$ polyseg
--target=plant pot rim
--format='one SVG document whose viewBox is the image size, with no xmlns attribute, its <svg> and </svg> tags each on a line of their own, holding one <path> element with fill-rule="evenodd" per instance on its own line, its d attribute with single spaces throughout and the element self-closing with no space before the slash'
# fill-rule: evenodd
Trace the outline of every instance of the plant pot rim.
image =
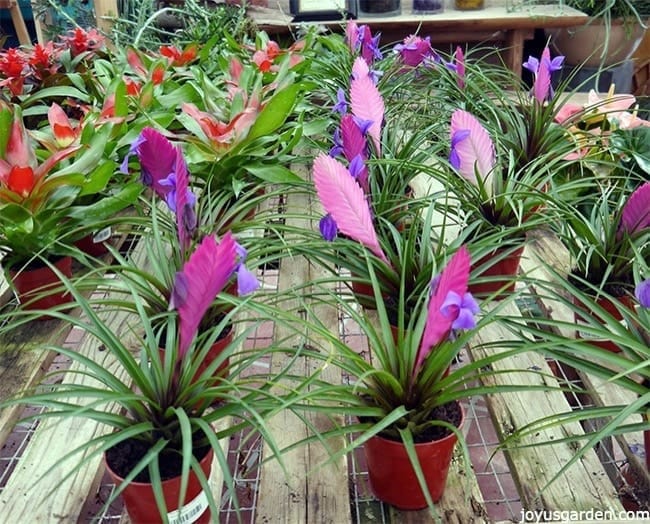
<svg viewBox="0 0 650 524">
<path fill-rule="evenodd" d="M 126 479 L 120 475 L 116 473 L 110 465 L 105 451 L 103 454 L 103 461 L 106 468 L 116 479 L 121 479 L 122 483 Z M 207 451 L 205 455 L 199 459 L 197 459 L 199 463 L 201 463 L 207 460 L 213 460 L 209 457 L 214 456 L 214 450 L 211 446 L 207 446 Z M 153 482 L 145 482 L 132 480 L 127 484 L 137 487 L 142 487 L 149 486 L 153 485 Z M 180 474 L 178 475 L 161 481 L 161 485 L 164 485 L 168 483 L 174 482 L 174 480 L 181 476 Z M 192 469 L 190 468 L 189 472 L 191 473 Z"/>
<path fill-rule="evenodd" d="M 444 442 L 453 438 L 457 438 L 457 434 L 452 431 L 449 434 L 441 438 L 439 438 L 422 442 L 414 442 L 414 447 L 424 447 L 431 444 L 433 442 Z M 460 421 L 456 427 L 456 428 L 461 431 L 467 419 L 467 414 L 462 402 L 460 400 L 456 400 L 449 403 L 456 403 L 460 409 L 461 415 Z M 399 446 L 403 446 L 404 444 L 402 440 L 397 440 L 386 437 L 379 433 L 378 433 L 371 438 L 376 438 L 380 439 L 388 444 L 393 444 Z"/>
</svg>

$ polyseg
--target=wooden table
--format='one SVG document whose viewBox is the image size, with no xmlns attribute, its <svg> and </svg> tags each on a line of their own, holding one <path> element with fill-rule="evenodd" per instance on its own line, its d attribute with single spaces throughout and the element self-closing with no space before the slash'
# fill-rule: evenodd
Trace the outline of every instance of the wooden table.
<svg viewBox="0 0 650 524">
<path fill-rule="evenodd" d="M 359 18 L 356 23 L 370 25 L 373 31 L 381 31 L 383 43 L 400 40 L 406 36 L 417 32 L 421 35 L 430 37 L 432 43 L 442 43 L 500 41 L 504 42 L 503 54 L 505 63 L 514 73 L 521 74 L 524 42 L 533 38 L 535 28 L 558 28 L 582 25 L 589 19 L 584 13 L 565 6 L 553 5 L 527 6 L 512 12 L 508 12 L 503 2 L 487 2 L 488 6 L 484 9 L 475 11 L 460 11 L 448 8 L 442 13 L 431 15 L 420 15 L 412 14 L 412 0 L 402 0 L 402 14 L 397 16 Z M 296 29 L 300 25 L 292 23 L 292 18 L 289 13 L 288 0 L 277 2 L 279 9 L 249 8 L 250 15 L 260 28 L 272 34 L 283 34 Z M 332 29 L 340 28 L 342 20 L 318 22 Z"/>
</svg>

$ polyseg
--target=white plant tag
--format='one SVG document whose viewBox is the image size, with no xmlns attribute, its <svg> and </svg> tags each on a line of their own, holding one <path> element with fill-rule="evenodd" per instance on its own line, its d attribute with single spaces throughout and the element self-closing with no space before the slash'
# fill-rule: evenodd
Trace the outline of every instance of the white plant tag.
<svg viewBox="0 0 650 524">
<path fill-rule="evenodd" d="M 187 504 L 177 510 L 168 513 L 167 517 L 169 524 L 190 524 L 195 522 L 204 512 L 209 506 L 208 499 L 206 493 L 202 490 L 199 495 Z"/>
<path fill-rule="evenodd" d="M 109 226 L 99 231 L 94 234 L 92 239 L 93 243 L 100 243 L 107 240 L 111 237 L 112 233 L 111 227 Z"/>
</svg>

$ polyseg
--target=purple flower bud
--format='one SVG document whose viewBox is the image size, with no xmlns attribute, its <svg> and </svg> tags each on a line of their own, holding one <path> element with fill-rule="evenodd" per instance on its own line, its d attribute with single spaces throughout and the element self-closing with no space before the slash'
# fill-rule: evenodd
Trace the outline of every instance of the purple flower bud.
<svg viewBox="0 0 650 524">
<path fill-rule="evenodd" d="M 639 283 L 636 287 L 635 291 L 635 295 L 640 305 L 646 308 L 650 308 L 650 279 L 646 279 L 646 280 Z"/>
<path fill-rule="evenodd" d="M 169 308 L 171 310 L 179 308 L 186 302 L 189 290 L 188 288 L 189 284 L 187 277 L 183 272 L 180 271 L 176 273 L 170 301 Z"/>
<path fill-rule="evenodd" d="M 255 274 L 248 270 L 244 264 L 240 263 L 237 270 L 237 276 L 238 296 L 244 296 L 253 292 L 258 289 L 260 285 Z"/>
<path fill-rule="evenodd" d="M 373 122 L 372 120 L 367 120 L 359 118 L 355 116 L 356 117 L 353 117 L 355 122 L 364 136 L 367 135 L 369 128 L 372 126 Z"/>
<path fill-rule="evenodd" d="M 358 179 L 360 174 L 362 173 L 365 168 L 365 163 L 363 155 L 356 155 L 352 160 L 349 165 L 349 173 L 353 178 Z"/>
<path fill-rule="evenodd" d="M 338 229 L 336 222 L 330 214 L 327 214 L 320 220 L 319 225 L 319 229 L 323 238 L 327 241 L 332 241 L 336 238 Z"/>
<path fill-rule="evenodd" d="M 333 107 L 332 111 L 337 112 L 343 115 L 347 113 L 347 103 L 345 93 L 343 89 L 339 88 L 337 92 L 337 103 Z"/>
</svg>

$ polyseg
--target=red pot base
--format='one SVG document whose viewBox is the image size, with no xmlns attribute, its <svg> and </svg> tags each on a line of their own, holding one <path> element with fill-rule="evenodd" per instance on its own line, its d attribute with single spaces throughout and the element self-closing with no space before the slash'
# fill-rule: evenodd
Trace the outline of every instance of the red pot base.
<svg viewBox="0 0 650 524">
<path fill-rule="evenodd" d="M 163 493 L 169 521 L 175 516 L 177 522 L 200 524 L 209 524 L 212 520 L 207 498 L 195 473 L 190 471 L 186 493 L 180 513 L 178 504 L 181 485 L 181 477 L 173 478 L 162 482 Z M 151 484 L 140 482 L 130 482 L 121 494 L 132 524 L 163 524 L 163 520 L 157 506 L 153 489 Z M 214 450 L 210 449 L 206 456 L 200 462 L 200 466 L 205 476 L 209 477 L 214 455 Z M 117 487 L 125 480 L 113 472 L 108 464 L 106 464 L 107 470 Z M 182 520 L 179 520 L 179 515 L 182 511 Z"/>
<path fill-rule="evenodd" d="M 364 449 L 368 469 L 370 486 L 375 496 L 380 500 L 402 510 L 419 510 L 427 507 L 427 502 L 403 444 L 395 441 L 376 436 L 364 443 Z M 437 441 L 415 444 L 416 453 L 433 502 L 438 502 L 443 495 L 454 449 L 457 440 L 456 433 L 451 434 Z M 464 424 L 465 415 L 463 410 L 460 427 Z"/>
<path fill-rule="evenodd" d="M 496 300 L 503 299 L 514 291 L 516 278 L 520 262 L 524 247 L 522 246 L 501 259 L 502 250 L 497 250 L 482 258 L 472 265 L 472 269 L 480 267 L 490 262 L 491 259 L 498 259 L 480 273 L 475 277 L 491 277 L 490 282 L 471 283 L 468 287 L 469 292 L 476 297 L 486 297 L 498 292 L 499 293 L 491 298 Z M 504 277 L 500 279 L 493 277 Z"/>
<path fill-rule="evenodd" d="M 48 265 L 32 269 L 28 268 L 17 270 L 9 269 L 10 277 L 16 290 L 17 297 L 23 309 L 29 310 L 48 309 L 71 302 L 74 297 L 66 290 L 55 290 L 63 285 L 59 278 Z M 68 279 L 72 277 L 72 257 L 60 257 L 53 265 Z M 48 319 L 44 315 L 41 319 Z"/>
</svg>

